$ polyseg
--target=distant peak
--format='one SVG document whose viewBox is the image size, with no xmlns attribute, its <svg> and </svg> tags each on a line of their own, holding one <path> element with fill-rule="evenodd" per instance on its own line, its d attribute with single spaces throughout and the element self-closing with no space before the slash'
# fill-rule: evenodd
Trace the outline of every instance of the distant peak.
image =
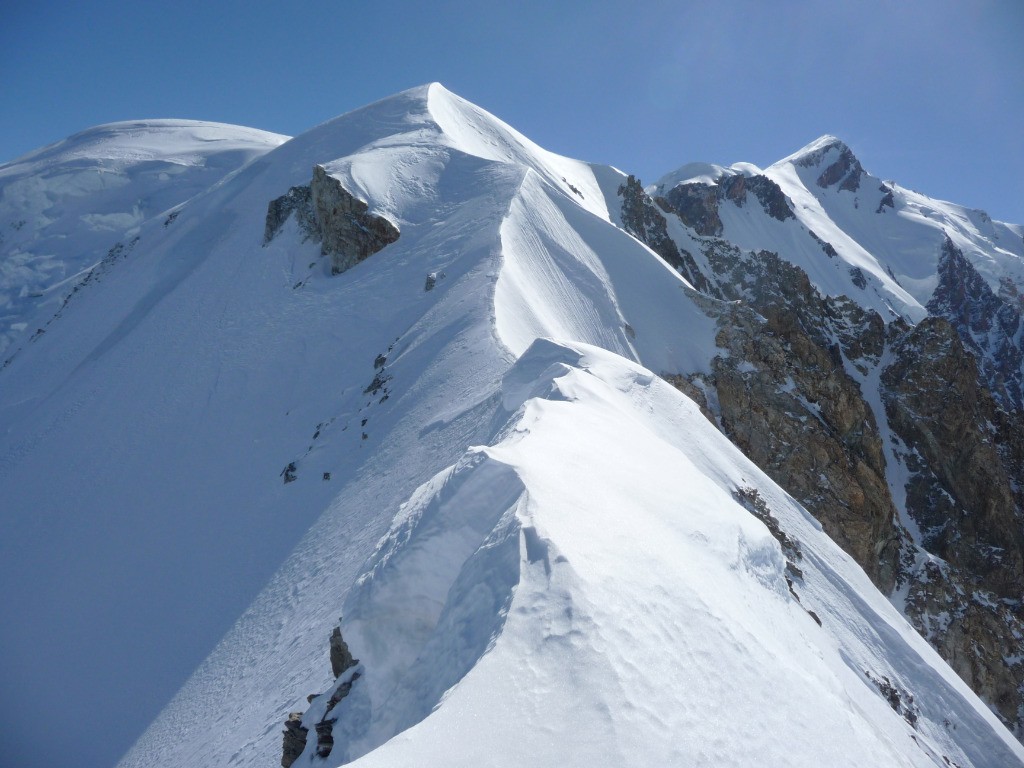
<svg viewBox="0 0 1024 768">
<path fill-rule="evenodd" d="M 859 161 L 847 144 L 833 135 L 826 134 L 813 141 L 795 153 L 779 161 L 776 166 L 791 164 L 801 168 L 821 170 L 816 179 L 817 185 L 822 188 L 836 187 L 841 190 L 856 191 L 859 187 L 864 171 Z"/>
</svg>

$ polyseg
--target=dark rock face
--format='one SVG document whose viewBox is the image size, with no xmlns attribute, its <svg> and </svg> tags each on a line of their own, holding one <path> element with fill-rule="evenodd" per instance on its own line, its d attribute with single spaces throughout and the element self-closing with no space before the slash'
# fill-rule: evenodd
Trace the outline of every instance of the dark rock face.
<svg viewBox="0 0 1024 768">
<path fill-rule="evenodd" d="M 265 226 L 264 244 L 270 243 L 290 215 L 295 214 L 300 227 L 307 237 L 321 242 L 321 255 L 331 256 L 331 273 L 338 275 L 399 239 L 399 230 L 387 219 L 369 213 L 368 205 L 345 190 L 340 181 L 329 175 L 320 165 L 313 167 L 313 177 L 309 186 L 292 187 L 287 194 L 269 203 Z"/>
<path fill-rule="evenodd" d="M 833 539 L 858 560 L 879 587 L 887 592 L 895 585 L 902 532 L 893 525 L 895 511 L 885 478 L 885 462 L 875 419 L 858 386 L 844 369 L 844 356 L 865 367 L 877 364 L 884 346 L 884 324 L 878 316 L 845 299 L 824 299 L 811 285 L 805 272 L 768 251 L 750 255 L 720 240 L 709 243 L 705 253 L 719 291 L 734 304 L 707 303 L 708 311 L 719 319 L 718 345 L 728 352 L 713 359 L 711 377 L 690 380 L 684 391 L 699 390 L 704 403 L 727 436 L 814 515 Z M 675 384 L 679 377 L 665 377 Z"/>
<path fill-rule="evenodd" d="M 894 329 L 891 364 L 882 372 L 883 397 L 890 424 L 908 448 L 906 462 L 910 475 L 906 490 L 906 509 L 921 529 L 923 547 L 942 558 L 907 570 L 905 614 L 960 675 L 992 707 L 1019 739 L 1024 733 L 1024 667 L 1019 660 L 1020 638 L 1024 636 L 1024 608 L 1021 603 L 1021 586 L 1024 582 L 1024 490 L 1019 483 L 1024 474 L 1024 421 L 1000 408 L 985 384 L 985 378 L 957 331 L 943 318 L 929 317 L 911 329 Z"/>
<path fill-rule="evenodd" d="M 621 216 L 625 230 L 649 247 L 700 291 L 706 291 L 708 287 L 707 281 L 697 267 L 691 254 L 678 248 L 677 244 L 668 236 L 666 220 L 651 198 L 645 193 L 639 180 L 630 174 L 625 183 L 618 188 L 618 194 L 622 199 Z"/>
<path fill-rule="evenodd" d="M 342 187 L 340 181 L 328 175 L 321 166 L 314 166 L 311 187 L 311 195 L 321 242 L 321 254 L 332 256 L 332 274 L 340 274 L 399 238 L 398 229 L 385 218 L 369 214 L 367 204 L 352 195 Z"/>
<path fill-rule="evenodd" d="M 913 624 L 1018 737 L 1024 739 L 1024 544 L 1024 353 L 1024 295 L 1009 277 L 995 292 L 950 240 L 943 244 L 935 293 L 927 306 L 932 315 L 913 327 L 897 317 L 889 326 L 848 297 L 821 297 L 804 272 L 773 252 L 746 252 L 713 235 L 722 230 L 718 207 L 726 200 L 743 206 L 752 187 L 750 178 L 714 185 L 680 185 L 659 202 L 704 238 L 698 260 L 708 287 L 692 298 L 718 321 L 717 343 L 726 353 L 713 359 L 711 375 L 664 374 L 667 380 L 695 400 L 707 417 L 822 523 L 827 533 L 858 561 L 882 592 L 891 595 Z M 823 170 L 817 180 L 821 185 L 855 192 L 863 170 L 848 149 L 837 142 L 822 147 L 798 163 Z M 907 469 L 907 487 L 890 489 L 877 419 L 883 419 L 891 438 L 890 455 Z M 891 681 L 873 678 L 883 696 L 913 724 L 914 711 Z M 877 382 L 884 413 L 873 413 L 856 382 Z M 913 537 L 897 519 L 895 493 L 915 530 Z M 883 185 L 879 212 L 895 204 L 893 190 Z M 854 286 L 867 288 L 868 276 L 851 271 Z M 831 245 L 815 237 L 828 257 L 838 256 Z"/>
<path fill-rule="evenodd" d="M 921 525 L 926 547 L 953 565 L 976 576 L 979 582 L 1003 597 L 1019 598 L 1024 578 L 1024 535 L 1014 490 L 1015 476 L 1011 455 L 1002 455 L 997 446 L 1003 445 L 1012 451 L 1021 433 L 998 435 L 997 405 L 982 383 L 975 359 L 964 348 L 957 333 L 944 318 L 926 318 L 892 346 L 895 362 L 882 372 L 885 406 L 891 425 L 919 456 L 919 471 L 908 491 L 908 509 Z"/>
<path fill-rule="evenodd" d="M 823 170 L 816 180 L 817 185 L 822 188 L 837 186 L 840 190 L 856 192 L 859 188 L 864 171 L 859 161 L 850 149 L 840 141 L 836 140 L 802 159 L 798 164 L 805 167 L 811 167 L 821 162 L 825 154 L 834 150 L 838 152 L 838 157 Z"/>
<path fill-rule="evenodd" d="M 1019 306 L 1014 306 L 1010 289 L 1001 287 L 1001 293 L 1006 293 L 1010 301 L 995 293 L 973 265 L 947 236 L 942 246 L 938 267 L 938 284 L 926 307 L 930 313 L 948 320 L 956 330 L 964 344 L 974 353 L 981 367 L 989 388 L 1001 406 L 1007 409 L 1024 411 L 1024 327 Z"/>
<path fill-rule="evenodd" d="M 330 638 L 330 658 L 332 669 L 335 679 L 339 677 L 346 671 L 357 664 L 341 634 L 340 627 L 335 627 Z"/>
<path fill-rule="evenodd" d="M 288 718 L 285 722 L 285 729 L 283 733 L 283 743 L 281 764 L 282 768 L 289 768 L 302 753 L 305 748 L 308 729 L 301 725 L 302 712 L 294 712 L 289 714 Z"/>
<path fill-rule="evenodd" d="M 769 216 L 781 221 L 791 218 L 795 218 L 792 208 L 792 203 L 775 182 L 762 175 L 758 174 L 750 177 L 746 182 L 746 187 L 753 193 Z M 739 176 L 733 178 L 744 178 Z"/>
<path fill-rule="evenodd" d="M 885 208 L 887 207 L 891 209 L 894 208 L 894 201 L 893 190 L 884 183 L 880 185 L 879 191 L 883 193 L 883 195 L 876 210 L 876 213 L 883 213 Z"/>
<path fill-rule="evenodd" d="M 268 210 L 265 224 L 264 245 L 268 244 L 277 234 L 288 218 L 294 213 L 301 230 L 309 235 L 316 231 L 316 223 L 312 205 L 311 191 L 309 186 L 297 186 L 289 189 L 288 193 L 268 203 Z"/>
<path fill-rule="evenodd" d="M 768 215 L 780 221 L 795 217 L 791 202 L 776 183 L 760 174 L 747 177 L 741 174 L 722 178 L 716 185 L 696 182 L 680 184 L 668 192 L 664 199 L 667 206 L 677 214 L 684 224 L 703 236 L 718 236 L 722 234 L 723 226 L 719 213 L 719 206 L 726 199 L 741 207 L 748 201 L 748 192 L 753 194 Z"/>
<path fill-rule="evenodd" d="M 314 725 L 317 738 L 315 752 L 318 757 L 325 758 L 331 754 L 335 743 L 333 728 L 339 717 L 330 717 L 335 708 L 351 691 L 354 684 L 361 676 L 358 671 L 349 671 L 358 665 L 358 660 L 354 659 L 342 635 L 339 627 L 335 627 L 330 637 L 330 656 L 333 673 L 337 682 L 327 700 L 324 714 Z M 289 768 L 305 749 L 309 729 L 302 725 L 303 714 L 299 712 L 290 713 L 285 725 L 282 761 L 282 768 Z M 328 694 L 311 694 L 307 699 L 310 704 Z"/>
<path fill-rule="evenodd" d="M 722 234 L 723 225 L 718 213 L 719 193 L 719 186 L 699 183 L 677 185 L 665 195 L 664 199 L 668 207 L 677 214 L 683 223 L 701 236 L 717 236 Z"/>
</svg>

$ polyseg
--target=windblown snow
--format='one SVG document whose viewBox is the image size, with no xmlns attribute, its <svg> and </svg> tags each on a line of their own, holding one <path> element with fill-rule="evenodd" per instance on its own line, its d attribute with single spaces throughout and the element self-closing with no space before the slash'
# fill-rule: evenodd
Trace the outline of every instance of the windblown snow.
<svg viewBox="0 0 1024 768">
<path fill-rule="evenodd" d="M 71 765 L 87 753 L 91 730 L 114 716 L 146 729 L 120 766 L 278 765 L 284 719 L 299 710 L 311 735 L 297 765 L 810 765 L 1003 766 L 1024 764 L 1024 750 L 801 507 L 739 453 L 690 401 L 655 374 L 705 370 L 716 353 L 716 327 L 693 290 L 645 246 L 616 226 L 621 172 L 552 155 L 489 114 L 433 83 L 378 102 L 291 139 L 204 124 L 146 122 L 135 146 L 127 123 L 97 130 L 126 160 L 110 178 L 131 178 L 135 168 L 217 167 L 219 183 L 182 184 L 176 199 L 50 213 L 35 197 L 35 222 L 75 215 L 92 231 L 129 232 L 133 248 L 68 301 L 35 342 L 11 335 L 20 350 L 0 373 L 0 477 L 11 525 L 0 543 L 3 616 L 19 616 L 0 635 L 23 662 L 2 672 L 5 689 L 27 691 L 19 705 L 29 722 L 47 723 L 57 690 L 79 710 L 60 757 Z M 271 242 L 262 243 L 267 204 L 309 180 L 315 163 L 401 232 L 397 241 L 336 277 L 293 217 Z M 877 277 L 879 302 L 910 315 L 921 302 L 908 265 L 868 263 L 854 244 L 834 243 L 842 258 Z M 767 169 L 803 213 L 779 225 L 808 228 L 839 215 L 827 200 L 802 204 L 793 163 Z M 332 679 L 326 639 L 339 620 L 360 675 Z M 315 756 L 316 723 L 343 682 L 352 690 L 331 712 L 335 744 L 326 762 Z M 58 632 L 77 637 L 75 654 L 59 658 Z M 98 690 L 120 690 L 91 715 L 88 697 Z M 199 152 L 211 134 L 223 138 L 225 154 Z M 799 545 L 799 557 L 784 548 L 766 520 Z M 52 161 L 57 175 L 76 165 L 71 153 Z M 18 162 L 45 163 L 61 144 Z M 50 292 L 72 268 L 39 283 Z"/>
</svg>

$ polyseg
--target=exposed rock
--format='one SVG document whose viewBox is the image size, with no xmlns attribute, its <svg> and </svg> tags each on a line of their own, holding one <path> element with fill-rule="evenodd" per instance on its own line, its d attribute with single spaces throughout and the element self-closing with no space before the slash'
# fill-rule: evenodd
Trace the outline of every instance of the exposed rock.
<svg viewBox="0 0 1024 768">
<path fill-rule="evenodd" d="M 866 289 L 867 285 L 867 282 L 862 270 L 858 267 L 854 267 L 849 270 L 851 280 L 856 287 L 862 289 Z"/>
<path fill-rule="evenodd" d="M 340 181 L 327 173 L 322 166 L 313 167 L 313 176 L 310 185 L 293 187 L 284 195 L 270 202 L 265 223 L 264 245 L 270 242 L 278 233 L 286 220 L 294 213 L 300 228 L 307 238 L 321 242 L 321 254 L 331 256 L 331 274 L 340 274 L 399 238 L 399 230 L 386 218 L 369 213 L 368 205 L 345 190 Z"/>
<path fill-rule="evenodd" d="M 333 631 L 330 637 L 330 657 L 333 675 L 336 679 L 341 676 L 344 672 L 358 663 L 353 657 L 348 647 L 341 634 L 340 627 L 336 626 Z"/>
<path fill-rule="evenodd" d="M 717 185 L 698 183 L 679 184 L 668 192 L 663 199 L 668 207 L 677 214 L 683 223 L 701 236 L 717 236 L 722 234 L 723 225 L 718 213 L 719 189 Z"/>
<path fill-rule="evenodd" d="M 316 753 L 319 758 L 326 758 L 331 754 L 335 743 L 333 728 L 339 718 L 330 716 L 335 708 L 350 692 L 354 684 L 362 675 L 353 669 L 360 663 L 354 658 L 342 636 L 340 627 L 335 626 L 330 637 L 330 655 L 332 671 L 337 681 L 326 703 L 323 716 L 314 724 L 317 737 Z M 303 713 L 296 712 L 290 714 L 285 724 L 282 764 L 283 768 L 288 768 L 301 755 L 305 748 L 308 729 L 302 726 Z M 310 695 L 307 700 L 311 706 L 328 695 L 324 693 Z"/>
<path fill-rule="evenodd" d="M 927 306 L 930 313 L 946 319 L 953 325 L 963 342 L 977 357 L 990 390 L 1003 407 L 1009 410 L 1024 410 L 1024 326 L 1019 308 L 995 293 L 973 265 L 947 236 L 943 244 L 938 265 L 938 283 Z"/>
<path fill-rule="evenodd" d="M 981 583 L 1001 596 L 1019 598 L 1024 580 L 1024 536 L 1014 491 L 1013 456 L 1023 452 L 1013 444 L 1022 442 L 1019 427 L 1000 436 L 995 425 L 1000 421 L 995 401 L 981 383 L 975 359 L 964 348 L 957 333 L 945 319 L 928 317 L 893 345 L 893 363 L 882 372 L 883 396 L 890 425 L 919 457 L 916 475 L 908 488 L 907 509 L 922 527 L 925 547 L 960 569 L 975 575 Z M 1001 452 L 996 446 L 1005 444 L 1008 452 Z"/>
<path fill-rule="evenodd" d="M 313 170 L 313 177 L 310 188 L 317 226 L 321 241 L 321 254 L 332 256 L 332 274 L 340 274 L 399 238 L 398 229 L 387 219 L 369 213 L 367 204 L 344 189 L 339 180 L 327 174 L 318 164 Z"/>
<path fill-rule="evenodd" d="M 741 208 L 748 200 L 748 191 L 754 194 L 764 211 L 770 216 L 781 221 L 795 217 L 791 202 L 775 182 L 760 174 L 747 177 L 741 174 L 723 177 L 716 185 L 698 182 L 682 183 L 668 191 L 664 199 L 666 205 L 678 215 L 682 222 L 704 236 L 718 236 L 722 234 L 723 226 L 719 212 L 719 207 L 723 200 L 729 200 Z"/>
<path fill-rule="evenodd" d="M 883 182 L 880 186 L 879 191 L 883 193 L 883 195 L 876 210 L 876 213 L 883 213 L 885 208 L 887 207 L 891 209 L 894 208 L 894 201 L 893 190 L 885 184 Z"/>
<path fill-rule="evenodd" d="M 305 748 L 308 729 L 302 726 L 302 712 L 293 712 L 288 715 L 283 733 L 283 740 L 281 764 L 282 768 L 289 768 L 302 753 Z"/>
<path fill-rule="evenodd" d="M 689 377 L 683 391 L 699 390 L 704 406 L 740 449 L 812 512 L 831 536 L 862 565 L 882 591 L 890 591 L 897 577 L 901 532 L 893 523 L 895 511 L 885 477 L 885 463 L 875 417 L 845 367 L 847 361 L 865 371 L 880 361 L 885 339 L 884 321 L 844 297 L 823 299 L 804 272 L 771 252 L 747 253 L 721 240 L 708 241 L 704 254 L 719 293 L 735 303 L 705 302 L 706 310 L 718 319 L 717 345 L 726 351 L 713 360 L 711 377 Z"/>
<path fill-rule="evenodd" d="M 1000 408 L 986 386 L 976 361 L 947 320 L 931 316 L 912 329 L 894 328 L 891 365 L 882 372 L 883 397 L 890 425 L 908 447 L 905 462 L 910 473 L 906 490 L 906 508 L 921 530 L 923 546 L 943 560 L 930 559 L 906 573 L 905 614 L 960 675 L 996 712 L 1018 737 L 1024 736 L 1024 675 L 1019 650 L 1024 631 L 1024 615 L 1020 601 L 1024 579 L 1024 534 L 1021 527 L 1024 493 L 1019 480 L 1024 474 L 1024 421 Z"/>
<path fill-rule="evenodd" d="M 287 193 L 269 203 L 265 224 L 264 245 L 272 241 L 289 217 L 294 213 L 300 229 L 309 237 L 313 236 L 317 228 L 312 203 L 311 191 L 309 186 L 296 186 L 289 189 Z"/>
<path fill-rule="evenodd" d="M 910 573 L 907 580 L 904 612 L 914 625 L 967 684 L 988 704 L 1019 740 L 1024 734 L 1024 718 L 1022 714 L 1024 695 L 1024 661 L 1021 657 L 1021 639 L 1024 635 L 1024 613 L 1020 601 L 1002 599 L 973 585 L 970 576 L 935 558 L 927 558 Z"/>
<path fill-rule="evenodd" d="M 900 535 L 893 525 L 894 509 L 885 479 L 885 466 L 875 420 L 856 384 L 830 355 L 794 324 L 762 320 L 738 306 L 721 323 L 716 343 L 729 352 L 714 359 L 712 376 L 724 431 L 747 455 L 799 501 L 820 521 L 828 534 L 858 561 L 881 590 L 888 592 L 895 584 Z"/>
<path fill-rule="evenodd" d="M 740 185 L 739 180 L 744 180 L 740 188 L 752 192 L 768 215 L 780 221 L 795 217 L 792 208 L 792 204 L 779 185 L 770 179 L 760 174 L 756 174 L 748 178 L 739 174 L 722 183 L 727 186 L 727 197 L 734 198 L 728 192 L 728 185 Z"/>
<path fill-rule="evenodd" d="M 630 175 L 625 183 L 618 188 L 618 194 L 622 199 L 621 217 L 624 229 L 649 247 L 685 278 L 698 290 L 707 291 L 708 285 L 706 280 L 699 270 L 691 254 L 678 248 L 677 244 L 668 236 L 666 220 L 653 201 L 644 191 L 638 178 Z"/>
<path fill-rule="evenodd" d="M 859 161 L 850 149 L 837 138 L 801 159 L 798 164 L 804 167 L 811 167 L 821 163 L 826 153 L 838 151 L 838 157 L 824 169 L 818 177 L 816 181 L 819 187 L 826 188 L 838 185 L 839 190 L 855 192 L 859 189 L 861 179 L 864 174 L 864 170 Z"/>
<path fill-rule="evenodd" d="M 829 258 L 833 258 L 837 257 L 838 253 L 832 244 L 826 241 L 823 241 L 816 233 L 811 230 L 807 230 L 810 237 L 821 245 L 823 251 Z"/>
</svg>

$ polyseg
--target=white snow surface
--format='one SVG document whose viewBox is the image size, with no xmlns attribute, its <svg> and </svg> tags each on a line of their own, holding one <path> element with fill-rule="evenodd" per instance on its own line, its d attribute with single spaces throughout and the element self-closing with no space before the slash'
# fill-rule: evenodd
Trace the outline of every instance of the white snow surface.
<svg viewBox="0 0 1024 768">
<path fill-rule="evenodd" d="M 24 691 L 17 710 L 24 722 L 49 724 L 56 690 L 73 709 L 73 740 L 52 745 L 49 764 L 78 764 L 105 723 L 132 716 L 141 728 L 193 668 L 193 674 L 122 760 L 121 766 L 277 765 L 286 713 L 307 710 L 307 725 L 324 712 L 332 688 L 327 639 L 339 618 L 361 674 L 337 709 L 336 746 L 326 764 L 312 757 L 313 736 L 298 765 L 670 765 L 920 765 L 1003 766 L 1024 764 L 1024 750 L 797 504 L 751 464 L 684 397 L 651 373 L 708 370 L 716 327 L 694 303 L 690 289 L 649 250 L 616 226 L 615 171 L 551 155 L 482 110 L 435 84 L 415 88 L 324 124 L 271 150 L 181 206 L 174 222 L 153 216 L 140 223 L 133 252 L 79 292 L 48 330 L 0 371 L 0 484 L 9 513 L 0 546 L 1 614 L 22 618 L 0 628 L 3 645 L 20 663 L 2 668 L 4 689 Z M 266 203 L 308 180 L 317 163 L 399 228 L 400 239 L 347 272 L 335 277 L 292 221 L 264 247 Z M 773 536 L 732 495 L 739 488 L 755 489 L 803 552 L 794 597 L 786 584 L 784 554 Z M 888 705 L 868 674 L 914 697 L 916 729 Z M 281 482 L 290 461 L 297 479 Z"/>
<path fill-rule="evenodd" d="M 25 328 L 32 332 L 53 315 L 75 284 L 120 242 L 127 247 L 145 219 L 162 213 L 206 189 L 253 158 L 283 143 L 288 137 L 240 126 L 185 120 L 146 120 L 115 123 L 94 127 L 0 166 L 0 358 L 6 358 Z"/>
</svg>

